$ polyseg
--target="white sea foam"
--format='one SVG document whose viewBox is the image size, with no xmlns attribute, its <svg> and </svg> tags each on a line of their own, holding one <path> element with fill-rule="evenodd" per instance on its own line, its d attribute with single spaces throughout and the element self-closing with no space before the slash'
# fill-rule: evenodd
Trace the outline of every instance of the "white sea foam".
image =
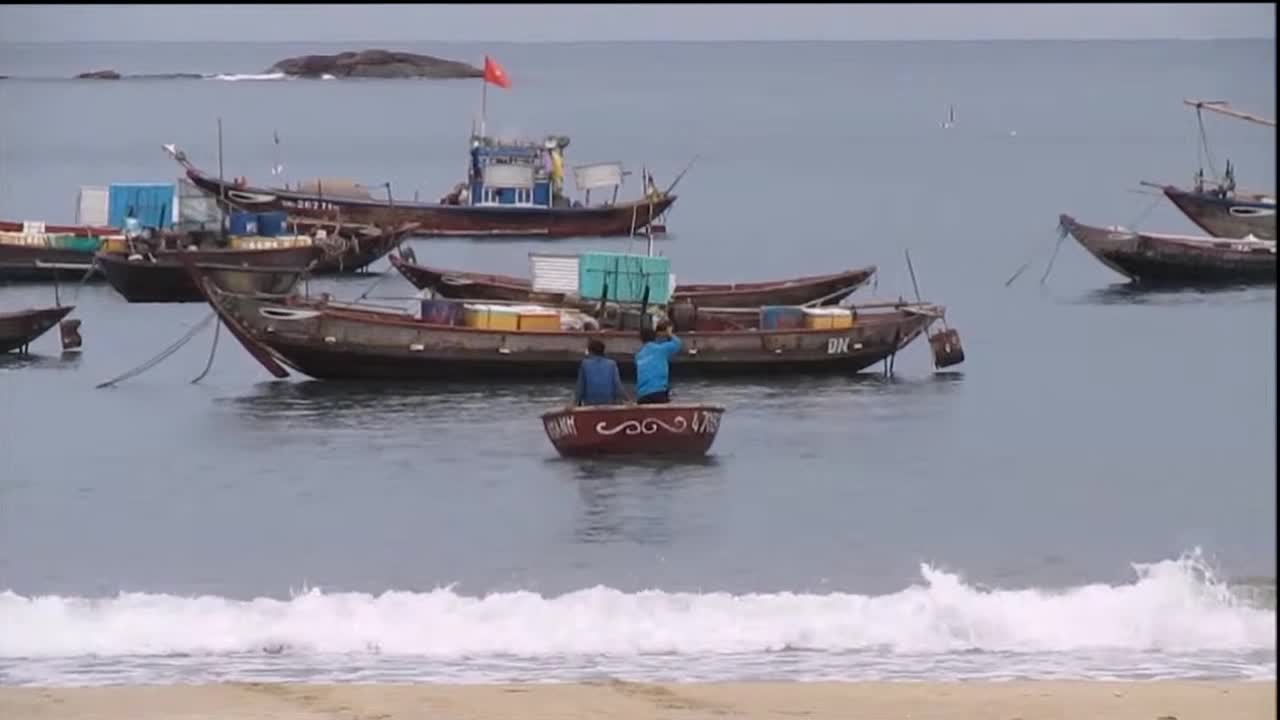
<svg viewBox="0 0 1280 720">
<path fill-rule="evenodd" d="M 921 655 L 937 674 L 994 674 L 1030 668 L 1026 658 L 1035 658 L 1044 676 L 1103 676 L 1116 673 L 1275 677 L 1275 610 L 1243 603 L 1210 575 L 1196 555 L 1135 567 L 1138 578 L 1130 584 L 1083 586 L 1060 591 L 977 589 L 954 574 L 923 565 L 921 583 L 888 595 L 824 594 L 625 593 L 602 586 L 551 597 L 517 591 L 470 598 L 445 589 L 422 593 L 392 591 L 377 595 L 307 591 L 286 600 L 262 598 L 251 600 L 128 593 L 109 598 L 23 597 L 8 591 L 0 595 L 0 669 L 17 659 L 54 661 L 51 666 L 68 668 L 75 658 L 153 658 L 204 658 L 291 657 L 291 665 L 323 666 L 340 654 L 349 673 L 353 654 L 388 668 L 399 657 L 434 666 L 452 678 L 477 672 L 491 679 L 548 668 L 616 666 L 620 672 L 650 670 L 724 677 L 759 673 L 762 658 L 773 671 L 793 664 L 806 677 L 858 674 L 884 676 L 919 675 Z M 74 670 L 83 681 L 87 668 Z"/>
<path fill-rule="evenodd" d="M 218 74 L 211 76 L 215 79 L 227 81 L 265 81 L 286 79 L 285 73 L 277 72 L 275 73 L 245 74 Z"/>
</svg>

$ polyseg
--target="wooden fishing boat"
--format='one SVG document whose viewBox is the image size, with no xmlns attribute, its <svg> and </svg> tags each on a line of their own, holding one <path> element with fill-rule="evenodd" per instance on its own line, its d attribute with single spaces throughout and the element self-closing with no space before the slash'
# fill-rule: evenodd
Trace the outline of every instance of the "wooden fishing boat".
<svg viewBox="0 0 1280 720">
<path fill-rule="evenodd" d="M 13 282 L 40 282 L 60 279 L 67 280 L 83 276 L 93 268 L 93 255 L 107 240 L 124 240 L 117 229 L 86 226 L 49 225 L 38 222 L 0 221 L 0 281 Z"/>
<path fill-rule="evenodd" d="M 1142 183 L 1147 186 L 1158 188 L 1190 220 L 1213 237 L 1238 239 L 1253 238 L 1272 241 L 1276 240 L 1276 200 L 1274 192 L 1245 191 L 1237 188 L 1233 164 L 1228 159 L 1223 177 L 1207 183 L 1204 167 L 1197 170 L 1194 188 L 1184 189 L 1170 184 Z M 1274 120 L 1232 108 L 1229 104 L 1221 101 L 1183 100 L 1184 104 L 1195 108 L 1200 138 L 1207 156 L 1208 144 L 1202 111 L 1206 110 L 1271 128 L 1275 127 Z"/>
<path fill-rule="evenodd" d="M 1276 199 L 1273 194 L 1248 192 L 1221 187 L 1210 189 L 1202 187 L 1188 190 L 1171 185 L 1158 186 L 1165 196 L 1196 225 L 1213 237 L 1233 239 L 1250 237 L 1272 241 L 1276 240 Z"/>
<path fill-rule="evenodd" d="M 380 226 L 418 225 L 414 234 L 422 236 L 562 238 L 580 236 L 626 236 L 641 231 L 663 216 L 676 200 L 672 185 L 665 192 L 652 188 L 640 199 L 617 202 L 611 202 L 594 205 L 571 202 L 556 193 L 555 184 L 542 168 L 543 148 L 520 145 L 485 144 L 478 138 L 472 144 L 483 152 L 473 153 L 473 173 L 462 187 L 436 203 L 392 199 L 388 185 L 386 201 L 375 199 L 365 187 L 348 180 L 302 182 L 297 189 L 251 186 L 241 181 L 220 179 L 196 168 L 177 147 L 166 145 L 165 149 L 182 167 L 191 183 L 226 205 L 254 212 L 282 210 L 296 216 L 332 221 L 336 219 Z M 619 165 L 614 173 L 591 165 L 584 174 L 581 187 L 603 189 L 620 185 L 623 174 Z"/>
<path fill-rule="evenodd" d="M 407 238 L 415 232 L 417 225 L 411 222 L 394 228 L 380 228 L 368 225 L 356 225 L 335 223 L 306 218 L 290 218 L 289 226 L 298 232 L 312 236 L 314 240 L 324 251 L 312 270 L 312 274 L 317 276 L 347 274 L 361 271 L 393 251 Z"/>
<path fill-rule="evenodd" d="M 1130 279 L 1137 284 L 1149 286 L 1196 286 L 1270 284 L 1276 283 L 1276 243 L 1252 238 L 1224 239 L 1138 232 L 1118 227 L 1103 228 L 1085 225 L 1064 214 L 1059 217 L 1060 228 L 1071 235 L 1090 253 L 1106 266 Z"/>
<path fill-rule="evenodd" d="M 219 285 L 241 292 L 281 295 L 290 292 L 304 272 L 320 259 L 324 251 L 318 244 L 268 249 L 251 249 L 160 250 L 153 253 L 98 253 L 95 257 L 96 265 L 114 289 L 130 303 L 200 302 L 205 298 L 193 281 L 186 267 L 188 263 L 207 266 L 210 275 Z"/>
<path fill-rule="evenodd" d="M 561 310 L 556 329 L 523 330 L 445 324 L 433 317 L 427 321 L 405 310 L 298 298 L 278 300 L 226 293 L 204 277 L 199 284 L 210 304 L 252 354 L 316 379 L 483 380 L 542 379 L 565 382 L 575 377 L 588 338 L 599 337 L 624 371 L 634 372 L 633 357 L 642 344 L 636 331 L 584 329 L 565 329 L 565 314 L 577 311 Z M 706 330 L 680 331 L 683 349 L 672 361 L 672 377 L 841 373 L 853 374 L 894 355 L 945 315 L 944 307 L 927 303 L 890 302 L 857 306 L 846 314 L 847 325 L 811 328 Z"/>
<path fill-rule="evenodd" d="M 30 309 L 16 312 L 0 313 L 0 353 L 6 353 L 16 350 L 24 353 L 28 345 L 56 325 L 74 310 L 74 306 L 60 306 L 49 308 Z"/>
<path fill-rule="evenodd" d="M 623 455 L 660 456 L 703 456 L 709 451 L 719 431 L 724 408 L 716 405 L 671 403 L 658 405 L 591 406 L 565 408 L 544 413 L 541 418 L 545 432 L 559 454 L 565 457 L 614 456 Z"/>
<path fill-rule="evenodd" d="M 722 307 L 757 307 L 775 305 L 799 305 L 817 301 L 818 306 L 836 304 L 866 283 L 876 272 L 875 265 L 833 273 L 772 281 L 740 283 L 703 283 L 677 286 L 672 298 L 672 303 L 689 302 L 699 306 Z M 564 293 L 534 291 L 530 279 L 512 276 L 449 270 L 416 264 L 396 254 L 388 257 L 392 265 L 412 284 L 419 289 L 427 289 L 444 298 L 558 305 L 572 304 L 572 299 Z"/>
<path fill-rule="evenodd" d="M 101 249 L 119 252 L 124 245 L 124 236 L 119 229 L 84 226 L 41 225 L 40 233 L 22 232 L 32 225 L 0 221 L 0 281 L 43 281 L 78 278 L 90 273 L 97 278 L 94 256 Z M 286 219 L 286 224 L 296 231 L 311 236 L 322 251 L 311 274 L 321 276 L 359 272 L 391 252 L 415 231 L 416 225 L 408 224 L 388 229 L 361 224 L 343 223 L 296 217 Z M 164 230 L 155 232 L 156 243 L 175 250 L 192 237 L 199 237 L 199 244 L 206 246 L 217 243 L 216 233 Z M 76 239 L 68 243 L 55 242 L 68 238 Z"/>
</svg>

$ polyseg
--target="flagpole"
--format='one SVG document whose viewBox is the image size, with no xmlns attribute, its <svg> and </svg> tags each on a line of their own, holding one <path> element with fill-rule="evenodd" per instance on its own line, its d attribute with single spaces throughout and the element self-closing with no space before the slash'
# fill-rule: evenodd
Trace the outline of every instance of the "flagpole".
<svg viewBox="0 0 1280 720">
<path fill-rule="evenodd" d="M 486 135 L 487 97 L 487 87 L 488 83 L 487 78 L 482 78 L 482 104 L 481 127 L 480 137 L 485 137 Z"/>
</svg>

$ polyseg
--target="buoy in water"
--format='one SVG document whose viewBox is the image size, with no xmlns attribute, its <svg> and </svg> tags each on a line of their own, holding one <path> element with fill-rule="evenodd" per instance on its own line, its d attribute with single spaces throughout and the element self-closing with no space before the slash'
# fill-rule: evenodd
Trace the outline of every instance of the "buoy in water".
<svg viewBox="0 0 1280 720">
<path fill-rule="evenodd" d="M 81 319 L 66 319 L 59 323 L 62 347 L 64 351 L 70 351 L 79 350 L 82 345 L 82 339 L 79 333 L 79 329 L 81 325 Z"/>
</svg>

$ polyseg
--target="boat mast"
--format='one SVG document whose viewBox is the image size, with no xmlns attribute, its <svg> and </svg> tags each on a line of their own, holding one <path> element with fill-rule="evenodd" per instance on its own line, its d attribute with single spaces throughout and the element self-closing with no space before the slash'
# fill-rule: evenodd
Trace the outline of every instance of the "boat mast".
<svg viewBox="0 0 1280 720">
<path fill-rule="evenodd" d="M 1250 113 L 1230 108 L 1228 101 L 1213 101 L 1184 99 L 1183 103 L 1198 110 L 1207 109 L 1225 115 L 1270 127 L 1275 127 L 1275 121 Z"/>
<path fill-rule="evenodd" d="M 219 189 L 221 202 L 218 215 L 220 216 L 227 212 L 226 197 L 226 193 L 223 163 L 223 141 L 222 120 L 220 115 L 217 120 L 218 136 Z M 226 243 L 228 227 L 228 222 L 220 221 L 219 224 L 220 231 L 219 236 L 224 246 Z"/>
</svg>

